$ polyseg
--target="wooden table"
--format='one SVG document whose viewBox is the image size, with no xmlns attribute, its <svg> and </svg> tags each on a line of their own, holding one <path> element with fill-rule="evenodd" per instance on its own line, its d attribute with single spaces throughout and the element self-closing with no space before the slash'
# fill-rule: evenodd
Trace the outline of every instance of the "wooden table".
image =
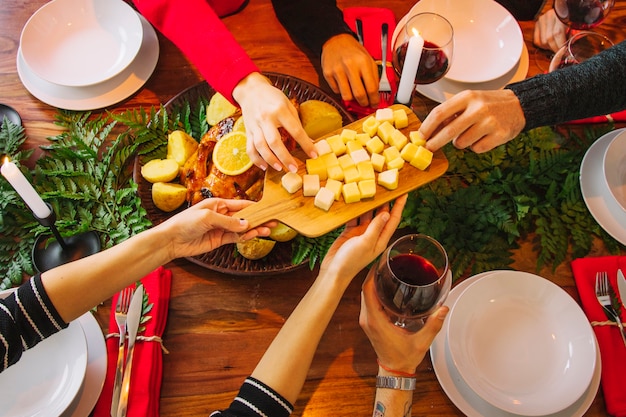
<svg viewBox="0 0 626 417">
<path fill-rule="evenodd" d="M 234 397 L 243 379 L 250 373 L 268 345 L 316 276 L 305 267 L 283 275 L 242 278 L 213 272 L 180 259 L 166 266 L 173 271 L 174 278 L 168 323 L 164 335 L 164 343 L 171 353 L 164 358 L 164 376 L 161 395 L 161 415 L 166 416 L 208 416 L 212 410 L 226 407 Z M 348 289 L 321 343 L 294 413 L 298 416 L 371 416 L 376 368 L 375 355 L 358 322 L 360 284 L 365 274 L 361 273 Z M 318 74 L 319 62 L 312 60 L 295 45 L 275 17 L 269 0 L 252 0 L 241 13 L 224 19 L 226 24 L 262 70 L 289 74 L 321 86 L 325 86 Z M 16 57 L 21 30 L 26 21 L 45 1 L 29 0 L 25 1 L 5 1 L 0 11 L 0 101 L 17 109 L 22 116 L 28 139 L 27 146 L 35 148 L 47 143 L 47 138 L 59 130 L 53 123 L 56 109 L 32 97 L 21 83 L 16 70 Z M 147 107 L 164 103 L 179 92 L 201 80 L 196 70 L 169 41 L 159 35 L 161 52 L 155 72 L 143 88 L 132 97 L 110 109 L 116 111 L 130 108 Z M 441 389 L 428 356 L 420 367 L 412 415 L 462 415 Z M 625 39 L 626 2 L 618 0 L 607 21 L 596 30 L 609 35 L 616 42 Z M 554 271 L 545 268 L 539 274 L 552 280 L 578 299 L 570 268 L 567 261 Z M 529 244 L 523 244 L 514 267 L 519 270 L 535 272 L 535 259 Z M 521 22 L 530 55 L 529 76 L 539 72 L 532 43 L 533 22 Z M 398 20 L 409 10 L 413 1 L 389 0 L 384 4 L 393 10 Z M 601 390 L 586 415 L 592 416 L 606 415 Z M 380 6 L 380 0 L 339 0 L 339 6 Z M 110 300 L 98 308 L 97 316 L 104 329 L 108 322 Z M 598 245 L 590 256 L 606 254 L 604 248 Z M 32 160 L 42 153 L 38 149 Z"/>
</svg>

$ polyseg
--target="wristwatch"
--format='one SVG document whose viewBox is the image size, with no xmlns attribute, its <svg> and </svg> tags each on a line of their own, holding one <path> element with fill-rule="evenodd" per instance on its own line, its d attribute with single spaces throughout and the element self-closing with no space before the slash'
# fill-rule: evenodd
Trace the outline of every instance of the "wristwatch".
<svg viewBox="0 0 626 417">
<path fill-rule="evenodd" d="M 407 391 L 414 390 L 416 386 L 416 378 L 412 378 L 391 376 L 377 376 L 376 381 L 376 388 L 384 388 L 402 390 Z"/>
</svg>

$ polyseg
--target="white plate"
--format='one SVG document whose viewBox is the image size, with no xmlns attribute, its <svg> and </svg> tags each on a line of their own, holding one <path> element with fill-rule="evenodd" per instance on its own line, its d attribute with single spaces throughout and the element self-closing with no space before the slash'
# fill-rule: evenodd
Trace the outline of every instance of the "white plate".
<svg viewBox="0 0 626 417">
<path fill-rule="evenodd" d="M 519 61 L 508 73 L 501 77 L 494 80 L 482 83 L 464 83 L 451 80 L 446 76 L 434 83 L 422 85 L 417 85 L 416 90 L 421 94 L 437 102 L 442 103 L 454 95 L 462 91 L 470 89 L 475 90 L 494 90 L 501 89 L 511 83 L 520 81 L 526 78 L 529 66 L 529 54 L 526 46 L 524 44 L 521 57 Z"/>
<path fill-rule="evenodd" d="M 435 373 L 444 391 L 453 403 L 468 417 L 517 417 L 517 415 L 495 407 L 476 394 L 465 382 L 455 367 L 449 352 L 446 332 L 441 330 L 430 347 L 430 354 Z M 600 384 L 601 370 L 600 353 L 596 343 L 596 364 L 591 382 L 584 393 L 571 405 L 565 409 L 544 417 L 579 417 L 583 416 L 595 399 Z M 498 271 L 490 271 L 470 277 L 456 285 L 450 292 L 445 304 L 450 307 L 454 306 L 460 295 L 469 285 L 481 278 Z"/>
<path fill-rule="evenodd" d="M 107 364 L 107 353 L 105 340 L 101 329 L 97 321 L 91 313 L 86 313 L 77 319 L 83 330 L 87 343 L 87 366 L 85 378 L 83 385 L 78 395 L 73 402 L 62 415 L 62 417 L 88 417 L 96 404 L 102 390 L 106 376 Z"/>
<path fill-rule="evenodd" d="M 66 86 L 84 86 L 96 84 L 108 80 L 123 71 L 136 57 L 142 43 L 143 29 L 138 15 L 126 2 L 119 0 L 52 0 L 36 11 L 26 23 L 21 33 L 20 44 L 24 61 L 35 74 L 49 82 Z"/>
<path fill-rule="evenodd" d="M 605 179 L 607 183 L 607 187 L 610 193 L 622 209 L 626 211 L 626 132 L 615 136 L 608 146 L 603 159 L 603 164 Z"/>
<path fill-rule="evenodd" d="M 4 417 L 19 417 L 28 416 L 37 417 L 52 416 L 56 417 L 62 414 L 74 400 L 82 386 L 86 374 L 87 356 L 87 347 L 85 337 L 79 322 L 72 322 L 68 327 L 44 340 L 32 348 L 24 352 L 21 358 L 17 363 L 0 373 L 0 408 Z"/>
<path fill-rule="evenodd" d="M 607 149 L 612 140 L 620 133 L 626 131 L 626 129 L 617 129 L 606 134 L 596 140 L 588 149 L 582 161 L 580 171 L 580 182 L 583 198 L 590 212 L 601 227 L 615 239 L 626 246 L 626 213 L 615 200 L 608 189 L 603 174 L 603 159 Z"/>
<path fill-rule="evenodd" d="M 515 271 L 499 271 L 485 276 L 469 285 L 458 298 L 449 313 L 447 334 L 448 346 L 456 368 L 473 391 L 492 405 L 509 412 L 529 416 L 540 416 L 557 412 L 567 408 L 581 397 L 590 384 L 595 369 L 596 345 L 592 328 L 581 308 L 567 292 L 547 279 L 530 273 Z"/>
<path fill-rule="evenodd" d="M 159 55 L 159 45 L 156 32 L 145 18 L 139 15 L 142 25 L 144 34 L 141 46 L 136 58 L 128 67 L 119 74 L 109 80 L 95 85 L 82 87 L 70 87 L 51 83 L 39 77 L 29 69 L 25 63 L 20 48 L 17 55 L 17 68 L 20 79 L 28 91 L 39 100 L 52 106 L 69 110 L 83 111 L 103 108 L 117 103 L 129 97 L 142 87 L 152 74 L 157 63 Z"/>
<path fill-rule="evenodd" d="M 524 43 L 522 32 L 517 20 L 502 6 L 494 0 L 475 0 L 469 1 L 447 0 L 421 0 L 415 4 L 407 15 L 400 20 L 392 37 L 392 46 L 399 32 L 409 18 L 418 13 L 429 12 L 437 13 L 445 17 L 452 24 L 454 31 L 454 52 L 451 66 L 446 76 L 449 80 L 468 83 L 481 83 L 499 78 L 510 71 L 519 61 Z"/>
</svg>

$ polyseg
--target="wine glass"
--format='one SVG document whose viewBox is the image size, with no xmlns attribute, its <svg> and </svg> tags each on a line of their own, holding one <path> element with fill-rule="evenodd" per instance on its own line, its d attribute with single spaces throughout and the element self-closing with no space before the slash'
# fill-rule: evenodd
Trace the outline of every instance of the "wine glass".
<svg viewBox="0 0 626 417">
<path fill-rule="evenodd" d="M 604 50 L 609 48 L 614 45 L 612 41 L 604 35 L 591 31 L 581 31 L 572 36 L 556 53 L 551 61 L 549 69 L 550 72 L 565 67 L 581 63 Z"/>
<path fill-rule="evenodd" d="M 614 0 L 554 0 L 553 8 L 557 17 L 572 30 L 587 30 L 595 27 L 601 24 L 604 19 L 608 14 L 614 4 Z"/>
<path fill-rule="evenodd" d="M 429 236 L 422 234 L 409 234 L 398 239 L 385 250 L 375 268 L 375 287 L 377 295 L 386 312 L 394 324 L 410 331 L 417 331 L 422 327 L 426 318 L 444 302 L 450 290 L 452 278 L 446 251 L 439 242 Z"/>
<path fill-rule="evenodd" d="M 417 14 L 409 19 L 399 32 L 394 42 L 392 57 L 392 65 L 400 80 L 396 100 L 404 104 L 412 103 L 414 112 L 417 105 L 413 99 L 413 94 L 415 90 L 415 84 L 428 84 L 438 81 L 447 73 L 451 65 L 454 46 L 454 31 L 449 21 L 439 14 L 427 12 Z M 421 48 L 414 46 L 421 43 L 422 39 L 424 44 Z"/>
</svg>

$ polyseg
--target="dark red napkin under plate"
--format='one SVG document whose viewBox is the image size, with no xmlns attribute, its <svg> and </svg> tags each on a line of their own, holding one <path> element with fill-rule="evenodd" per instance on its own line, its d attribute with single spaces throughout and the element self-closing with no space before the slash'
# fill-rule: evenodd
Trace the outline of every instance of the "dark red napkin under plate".
<svg viewBox="0 0 626 417">
<path fill-rule="evenodd" d="M 393 100 L 397 89 L 397 78 L 394 70 L 391 65 L 392 53 L 392 38 L 396 25 L 395 17 L 392 11 L 386 8 L 364 7 L 348 7 L 343 10 L 344 20 L 349 27 L 357 34 L 356 19 L 362 20 L 363 36 L 363 46 L 377 62 L 380 62 L 382 57 L 381 38 L 381 29 L 383 22 L 388 24 L 387 66 L 386 68 L 388 78 L 392 87 L 391 99 L 385 102 L 381 101 L 378 108 L 384 108 L 393 104 Z M 359 105 L 355 100 L 342 102 L 347 110 L 359 117 L 363 117 L 373 113 L 377 110 L 371 107 L 364 107 Z"/>
<path fill-rule="evenodd" d="M 604 115 L 587 118 L 573 121 L 569 122 L 569 124 L 582 124 L 605 123 L 612 122 L 617 123 L 626 122 L 626 109 L 609 115 Z"/>
<path fill-rule="evenodd" d="M 602 365 L 601 381 L 606 407 L 609 414 L 618 417 L 626 416 L 626 349 L 616 326 L 608 325 L 594 325 L 593 329 L 597 338 L 600 349 Z M 601 257 L 580 258 L 572 261 L 571 265 L 583 310 L 592 324 L 596 322 L 601 323 L 608 320 L 595 295 L 595 278 L 597 272 L 608 272 L 609 281 L 617 294 L 617 269 L 620 268 L 626 272 L 626 256 L 608 256 Z M 626 312 L 622 311 L 622 319 L 626 319 Z"/>
<path fill-rule="evenodd" d="M 160 390 L 162 378 L 162 366 L 163 352 L 160 340 L 166 324 L 172 275 L 170 270 L 160 267 L 141 279 L 145 293 L 148 297 L 148 305 L 153 304 L 152 308 L 146 315 L 151 317 L 147 322 L 140 324 L 140 329 L 145 326 L 145 330 L 139 333 L 135 347 L 129 394 L 127 417 L 159 417 Z M 119 337 L 109 337 L 106 342 L 108 359 L 106 379 L 99 399 L 93 413 L 93 417 L 110 417 L 110 408 L 118 349 Z M 115 334 L 119 332 L 114 315 L 115 311 L 114 306 L 111 312 L 109 327 L 109 334 Z M 112 300 L 112 306 L 116 305 L 117 293 Z"/>
</svg>

